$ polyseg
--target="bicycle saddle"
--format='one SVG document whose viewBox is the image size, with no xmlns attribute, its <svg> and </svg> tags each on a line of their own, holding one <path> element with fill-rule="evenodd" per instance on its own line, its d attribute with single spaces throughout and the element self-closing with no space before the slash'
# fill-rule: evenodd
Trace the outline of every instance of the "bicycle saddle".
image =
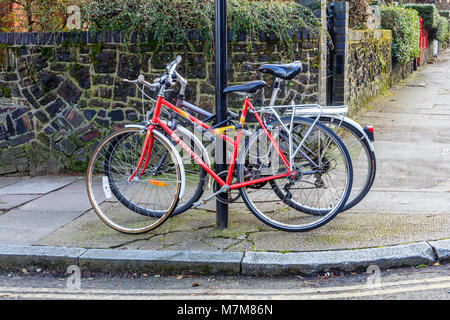
<svg viewBox="0 0 450 320">
<path fill-rule="evenodd" d="M 227 87 L 223 90 L 223 93 L 236 92 L 254 93 L 261 88 L 266 84 L 265 82 L 260 80 L 255 80 L 257 81 L 253 81 L 238 85 L 235 85 Z"/>
<path fill-rule="evenodd" d="M 302 71 L 302 65 L 300 61 L 295 61 L 295 62 L 288 64 L 265 64 L 260 66 L 258 70 L 259 72 L 263 73 L 267 73 L 275 75 L 275 76 L 285 80 L 290 80 L 292 79 Z"/>
</svg>

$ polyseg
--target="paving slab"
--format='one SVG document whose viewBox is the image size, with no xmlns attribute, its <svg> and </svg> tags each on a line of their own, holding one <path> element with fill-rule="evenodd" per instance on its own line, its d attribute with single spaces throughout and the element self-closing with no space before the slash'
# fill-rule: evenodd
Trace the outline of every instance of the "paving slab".
<svg viewBox="0 0 450 320">
<path fill-rule="evenodd" d="M 0 210 L 8 210 L 21 205 L 37 198 L 41 196 L 42 195 L 34 194 L 29 194 L 17 195 L 11 194 L 8 194 L 4 195 L 0 195 Z"/>
<path fill-rule="evenodd" d="M 381 159 L 377 160 L 377 174 L 373 186 L 373 190 L 395 190 L 399 191 L 406 190 L 420 190 L 427 189 L 431 191 L 448 191 L 449 189 L 445 187 L 448 183 L 450 176 L 443 173 L 450 172 L 450 162 L 438 160 L 412 159 L 408 158 L 400 161 L 393 159 Z M 433 205 L 432 201 L 427 201 L 431 208 Z"/>
<path fill-rule="evenodd" d="M 377 212 L 391 213 L 393 215 L 396 213 L 421 214 L 436 214 L 441 213 L 450 215 L 450 195 L 448 191 L 433 191 L 435 192 L 416 190 L 407 190 L 403 191 L 399 190 L 375 190 L 370 191 L 363 201 L 349 211 L 353 212 L 356 211 L 360 213 L 367 212 L 373 212 L 374 208 L 378 208 Z M 379 208 L 380 199 L 384 199 L 385 205 Z"/>
<path fill-rule="evenodd" d="M 81 178 L 79 177 L 55 177 L 35 177 L 28 179 L 19 181 L 19 182 L 9 185 L 0 188 L 0 195 L 11 194 L 45 194 L 55 190 L 63 187 Z"/>
<path fill-rule="evenodd" d="M 6 177 L 2 176 L 1 178 L 0 176 L 0 188 L 2 188 L 6 186 L 11 185 L 18 182 L 31 178 L 29 177 Z"/>
<path fill-rule="evenodd" d="M 34 210 L 41 210 L 44 208 L 49 211 L 77 211 L 81 213 L 92 208 L 87 195 L 85 179 L 81 178 L 76 181 L 58 190 L 42 196 L 35 200 L 21 206 L 21 210 L 33 211 Z"/>
<path fill-rule="evenodd" d="M 30 245 L 34 243 L 70 222 L 82 214 L 76 211 L 26 211 L 15 209 L 1 215 L 0 216 L 0 244 L 4 245 L 8 244 L 23 245 Z"/>
<path fill-rule="evenodd" d="M 387 247 L 355 250 L 310 252 L 292 253 L 254 252 L 246 252 L 242 264 L 242 274 L 247 275 L 261 276 L 265 275 L 302 274 L 311 274 L 335 270 L 346 271 L 351 271 L 364 269 L 371 265 L 375 265 L 381 268 L 388 268 L 426 264 L 431 264 L 436 261 L 431 246 L 425 242 Z"/>
</svg>

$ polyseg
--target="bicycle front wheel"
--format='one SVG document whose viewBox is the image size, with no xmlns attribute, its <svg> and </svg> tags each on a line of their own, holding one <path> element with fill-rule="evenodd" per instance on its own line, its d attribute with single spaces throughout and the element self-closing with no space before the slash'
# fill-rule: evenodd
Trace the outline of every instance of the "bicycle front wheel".
<svg viewBox="0 0 450 320">
<path fill-rule="evenodd" d="M 175 209 L 181 193 L 183 168 L 171 143 L 154 129 L 150 138 L 152 145 L 147 165 L 142 173 L 143 166 L 130 182 L 130 178 L 138 163 L 142 150 L 146 134 L 141 128 L 124 128 L 113 133 L 101 142 L 94 152 L 88 165 L 87 178 L 87 187 L 89 199 L 95 211 L 102 221 L 115 230 L 125 233 L 143 233 L 154 229 L 161 225 Z"/>
<path fill-rule="evenodd" d="M 292 162 L 296 177 L 287 177 L 271 180 L 267 183 L 254 184 L 240 189 L 243 200 L 252 213 L 263 222 L 274 228 L 286 231 L 304 232 L 320 227 L 334 218 L 341 210 L 345 204 L 350 194 L 352 186 L 352 165 L 347 149 L 338 137 L 329 129 L 321 123 L 317 123 L 313 126 L 313 120 L 307 118 L 295 117 L 292 124 L 293 128 L 292 132 L 288 131 L 291 125 L 291 118 L 281 118 L 283 125 L 277 119 L 268 124 L 271 134 L 288 160 Z M 269 142 L 263 130 L 259 130 L 251 138 L 238 163 L 238 178 L 240 183 L 263 177 L 273 176 L 288 172 L 273 144 Z M 293 143 L 293 149 L 289 148 L 289 133 L 305 142 L 294 155 L 299 143 Z"/>
</svg>

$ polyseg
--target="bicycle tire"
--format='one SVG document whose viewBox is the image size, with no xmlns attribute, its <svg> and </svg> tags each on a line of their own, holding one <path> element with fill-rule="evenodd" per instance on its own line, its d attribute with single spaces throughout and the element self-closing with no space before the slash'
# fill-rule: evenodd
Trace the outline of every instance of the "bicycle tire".
<svg viewBox="0 0 450 320">
<path fill-rule="evenodd" d="M 357 138 L 353 143 L 359 142 L 356 147 L 357 149 L 359 144 L 363 151 L 359 162 L 356 156 L 352 149 L 352 145 L 348 145 L 347 140 L 341 138 L 349 152 L 352 163 L 353 171 L 352 191 L 342 211 L 348 210 L 355 206 L 364 199 L 364 198 L 370 190 L 374 182 L 376 175 L 376 157 L 371 143 L 366 135 L 359 129 L 345 118 L 343 119 L 326 116 L 323 116 L 318 120 L 322 123 L 326 125 L 330 123 L 336 123 L 341 128 L 346 130 Z M 366 172 L 362 182 L 359 182 L 358 175 L 359 173 L 364 174 L 365 170 Z M 363 167 L 365 161 L 367 164 L 367 168 Z M 359 163 L 361 163 L 361 168 L 359 168 Z M 366 161 L 364 158 L 365 154 Z"/>
<path fill-rule="evenodd" d="M 152 153 L 153 159 L 157 158 L 156 148 L 169 151 L 170 157 L 170 165 L 172 174 L 166 172 L 153 175 L 151 179 L 136 182 L 128 180 L 137 163 L 135 159 L 140 156 L 140 152 L 130 152 L 130 148 L 134 147 L 137 151 L 138 138 L 145 135 L 140 128 L 131 127 L 118 130 L 112 133 L 101 142 L 92 155 L 88 166 L 86 184 L 89 199 L 95 212 L 106 225 L 120 232 L 135 234 L 147 232 L 155 229 L 167 220 L 176 207 L 182 192 L 184 168 L 173 146 L 168 139 L 156 131 L 152 131 L 153 144 Z M 109 154 L 112 145 L 113 148 L 123 147 L 123 151 L 120 155 L 121 157 L 134 156 L 134 159 L 124 160 L 117 155 L 113 159 Z M 119 178 L 121 179 L 120 183 L 127 185 L 129 190 L 125 188 L 117 188 Z M 122 142 L 131 137 L 136 137 L 134 141 L 129 139 L 127 143 Z M 153 190 L 152 186 L 159 186 Z M 161 194 L 162 187 L 165 192 Z M 145 171 L 147 177 L 149 172 Z M 131 143 L 136 143 L 135 147 Z M 138 213 L 133 215 L 129 213 Z"/>
<path fill-rule="evenodd" d="M 336 118 L 328 116 L 323 116 L 318 120 L 329 127 L 335 124 L 338 128 L 331 128 L 341 139 L 346 147 L 351 159 L 353 171 L 353 175 L 352 190 L 346 204 L 342 209 L 342 211 L 348 210 L 358 204 L 368 193 L 374 181 L 376 174 L 376 161 L 375 154 L 367 136 L 352 124 L 344 118 Z M 323 215 L 328 212 L 325 210 L 316 210 L 309 208 L 304 212 L 314 215 Z M 275 193 L 282 199 L 286 196 L 283 190 L 275 185 L 273 185 Z M 302 206 L 297 204 L 293 204 L 297 210 L 305 210 Z M 337 130 L 341 132 L 336 133 Z M 345 132 L 340 131 L 345 130 Z"/>
<path fill-rule="evenodd" d="M 337 135 L 324 125 L 317 121 L 313 130 L 317 130 L 335 144 L 343 162 L 344 176 L 345 183 L 342 187 L 338 198 L 331 209 L 327 210 L 325 214 L 317 215 L 305 214 L 306 206 L 302 206 L 301 210 L 297 209 L 289 199 L 282 199 L 282 202 L 292 209 L 285 207 L 285 212 L 275 209 L 266 213 L 261 211 L 255 203 L 270 202 L 273 204 L 279 204 L 275 201 L 268 197 L 268 193 L 263 191 L 260 197 L 265 197 L 268 199 L 259 202 L 251 199 L 247 190 L 247 186 L 240 189 L 242 199 L 252 213 L 260 220 L 264 223 L 276 229 L 291 232 L 306 232 L 324 225 L 330 221 L 340 212 L 347 201 L 351 191 L 353 174 L 351 161 L 347 149 Z M 256 132 L 251 138 L 248 145 L 242 154 L 238 162 L 238 182 L 244 182 L 244 168 L 248 166 L 246 159 L 253 145 L 258 138 L 260 133 Z M 315 122 L 308 118 L 294 117 L 295 125 L 310 126 Z M 289 215 L 293 215 L 293 218 L 300 222 L 302 219 L 306 221 L 304 225 L 289 223 L 280 220 L 289 218 Z M 284 178 L 271 180 L 269 184 L 272 190 L 275 191 L 274 184 Z M 273 128 L 278 122 L 276 119 L 268 124 L 268 128 Z M 281 119 L 283 121 L 291 121 L 290 117 Z M 277 218 L 270 217 L 269 215 L 277 216 Z M 298 183 L 302 182 L 301 178 Z"/>
<path fill-rule="evenodd" d="M 184 167 L 186 179 L 186 186 L 182 197 L 179 201 L 177 206 L 171 214 L 172 217 L 188 210 L 192 207 L 194 203 L 200 199 L 204 191 L 207 180 L 207 172 L 199 165 L 191 161 L 190 165 L 194 167 L 192 170 L 188 167 Z M 118 200 L 120 201 L 131 210 L 135 207 L 120 196 L 119 186 L 113 185 L 113 180 L 111 180 L 111 190 Z M 120 142 L 118 139 L 110 144 L 110 149 L 107 154 L 111 157 L 113 156 L 116 144 Z M 196 175 L 198 181 L 192 189 L 188 175 Z M 186 135 L 180 127 L 177 127 L 177 134 L 183 141 L 188 141 L 184 139 Z M 109 162 L 109 160 L 105 158 L 105 164 Z M 157 213 L 156 211 L 155 215 L 161 215 L 164 213 Z M 135 211 L 138 213 L 145 214 L 145 212 Z M 177 150 L 178 145 L 173 144 Z M 168 138 L 166 133 L 162 133 Z M 143 130 L 146 127 L 142 126 Z M 184 156 L 181 161 L 187 161 L 183 160 Z"/>
</svg>

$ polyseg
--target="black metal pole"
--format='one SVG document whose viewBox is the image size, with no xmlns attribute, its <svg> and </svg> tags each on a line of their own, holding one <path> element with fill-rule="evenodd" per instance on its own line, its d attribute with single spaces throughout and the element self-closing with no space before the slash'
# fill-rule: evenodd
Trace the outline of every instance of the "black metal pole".
<svg viewBox="0 0 450 320">
<path fill-rule="evenodd" d="M 215 101 L 216 111 L 216 119 L 217 123 L 226 119 L 227 113 L 227 106 L 226 95 L 222 92 L 227 83 L 227 69 L 226 65 L 227 53 L 227 41 L 226 18 L 226 0 L 215 0 L 215 54 L 216 88 L 216 97 Z M 226 145 L 222 139 L 216 139 L 216 171 L 221 172 L 227 170 L 226 159 Z M 228 227 L 228 205 L 216 200 L 216 226 L 221 229 Z"/>
</svg>

